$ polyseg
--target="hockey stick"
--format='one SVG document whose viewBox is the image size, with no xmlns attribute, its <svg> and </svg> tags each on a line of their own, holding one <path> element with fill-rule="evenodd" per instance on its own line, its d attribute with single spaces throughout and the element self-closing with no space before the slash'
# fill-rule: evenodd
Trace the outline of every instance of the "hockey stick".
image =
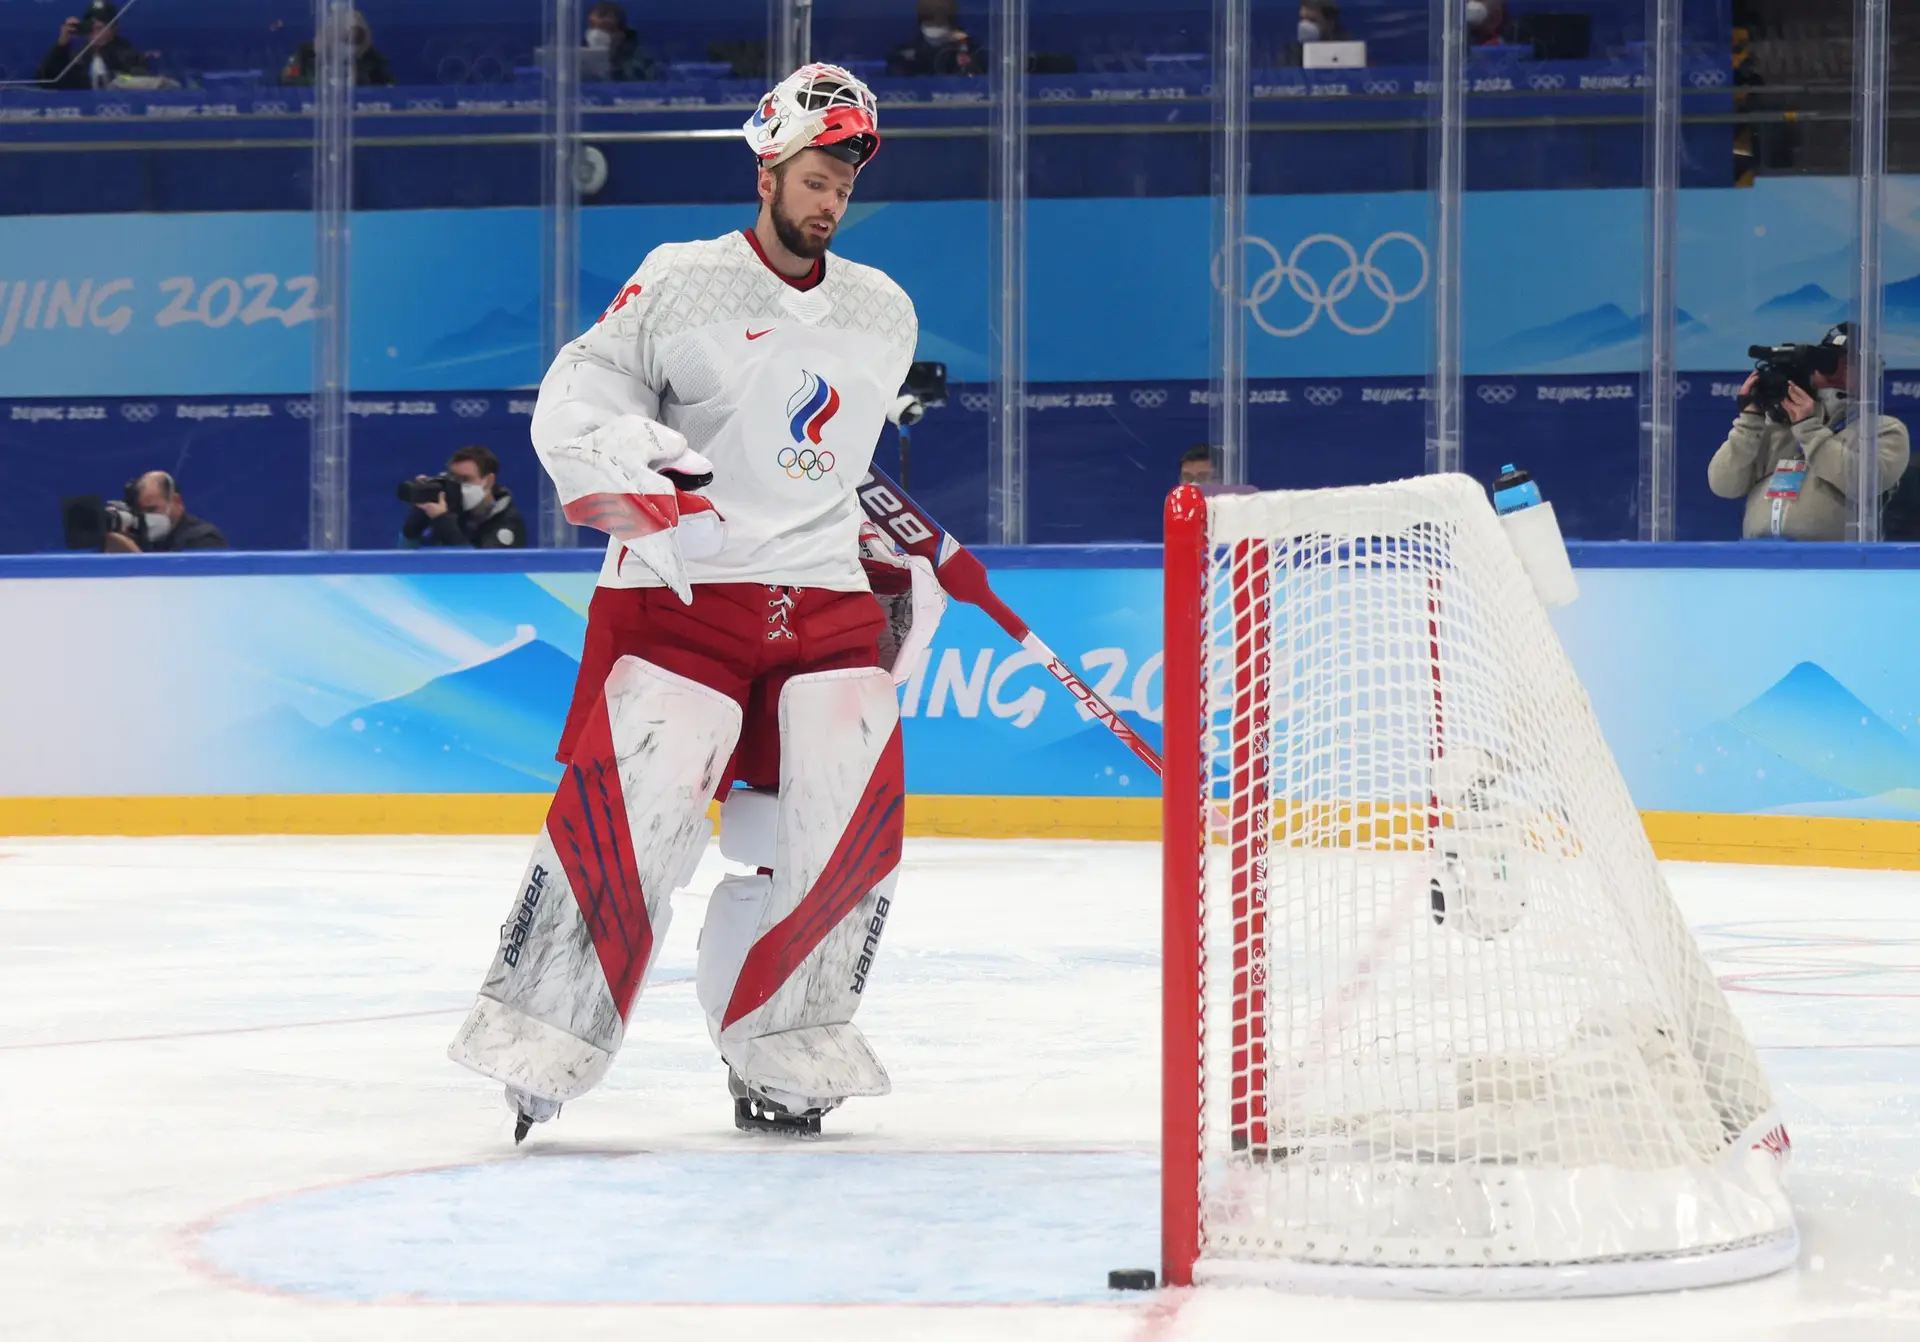
<svg viewBox="0 0 1920 1342">
<path fill-rule="evenodd" d="M 890 477 L 873 466 L 857 492 L 867 516 L 908 552 L 928 560 L 947 594 L 982 610 L 1034 656 L 1096 720 L 1100 721 L 1159 776 L 1163 768 L 1156 751 L 1130 726 L 992 591 L 984 565 L 929 517 Z"/>
</svg>

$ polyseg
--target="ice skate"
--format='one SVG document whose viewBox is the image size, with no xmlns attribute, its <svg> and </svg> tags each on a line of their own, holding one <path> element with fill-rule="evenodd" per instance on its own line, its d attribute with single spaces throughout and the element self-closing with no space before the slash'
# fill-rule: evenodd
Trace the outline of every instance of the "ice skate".
<svg viewBox="0 0 1920 1342">
<path fill-rule="evenodd" d="M 837 1101 L 818 1108 L 793 1109 L 746 1083 L 729 1067 L 727 1088 L 734 1099 L 736 1127 L 745 1132 L 772 1132 L 801 1137 L 819 1137 L 823 1116 L 839 1105 Z"/>
<path fill-rule="evenodd" d="M 505 1093 L 506 1102 L 515 1112 L 514 1142 L 516 1146 L 522 1143 L 534 1124 L 548 1121 L 558 1115 L 562 1107 L 560 1103 L 535 1095 L 512 1086 L 506 1086 Z"/>
</svg>

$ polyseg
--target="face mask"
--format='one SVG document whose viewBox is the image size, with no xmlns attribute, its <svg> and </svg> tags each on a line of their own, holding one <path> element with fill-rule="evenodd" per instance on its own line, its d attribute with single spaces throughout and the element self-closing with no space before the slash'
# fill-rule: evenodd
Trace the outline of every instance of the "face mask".
<svg viewBox="0 0 1920 1342">
<path fill-rule="evenodd" d="M 1465 9 L 1466 21 L 1469 27 L 1476 28 L 1484 24 L 1488 17 L 1488 11 L 1482 0 L 1470 0 Z"/>
<path fill-rule="evenodd" d="M 1816 399 L 1825 415 L 1830 420 L 1838 417 L 1843 410 L 1848 399 L 1846 390 L 1835 388 L 1824 388 L 1816 391 Z"/>
<path fill-rule="evenodd" d="M 944 41 L 951 33 L 951 28 L 943 25 L 921 25 L 921 31 L 924 39 L 930 43 L 938 43 Z"/>
<path fill-rule="evenodd" d="M 484 486 L 474 483 L 463 483 L 460 491 L 463 510 L 470 511 L 477 509 L 487 499 L 487 492 Z"/>
<path fill-rule="evenodd" d="M 599 50 L 611 50 L 614 44 L 614 38 L 612 33 L 602 29 L 595 28 L 587 31 L 585 39 L 585 45 L 588 49 Z"/>
<path fill-rule="evenodd" d="M 1303 44 L 1321 41 L 1322 31 L 1320 25 L 1314 20 L 1303 19 L 1298 22 L 1297 31 L 1298 41 Z"/>
<path fill-rule="evenodd" d="M 171 533 L 172 519 L 167 513 L 144 513 L 145 535 L 148 543 L 160 543 Z"/>
</svg>

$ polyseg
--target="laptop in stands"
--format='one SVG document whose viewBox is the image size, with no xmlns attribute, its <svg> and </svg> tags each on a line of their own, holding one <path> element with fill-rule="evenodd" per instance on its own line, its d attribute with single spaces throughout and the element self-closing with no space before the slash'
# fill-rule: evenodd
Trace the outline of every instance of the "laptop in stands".
<svg viewBox="0 0 1920 1342">
<path fill-rule="evenodd" d="M 1322 41 L 1302 44 L 1302 66 L 1307 69 L 1338 69 L 1361 68 L 1366 66 L 1366 43 L 1362 41 Z"/>
</svg>

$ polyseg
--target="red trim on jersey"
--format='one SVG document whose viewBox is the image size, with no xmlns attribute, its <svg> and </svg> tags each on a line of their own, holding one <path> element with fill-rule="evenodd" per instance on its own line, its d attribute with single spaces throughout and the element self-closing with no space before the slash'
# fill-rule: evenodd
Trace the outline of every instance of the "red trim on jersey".
<svg viewBox="0 0 1920 1342">
<path fill-rule="evenodd" d="M 742 229 L 742 235 L 768 270 L 793 288 L 804 291 L 814 288 L 824 280 L 824 258 L 816 259 L 808 273 L 804 276 L 797 278 L 785 274 L 772 265 L 753 229 Z"/>
</svg>

